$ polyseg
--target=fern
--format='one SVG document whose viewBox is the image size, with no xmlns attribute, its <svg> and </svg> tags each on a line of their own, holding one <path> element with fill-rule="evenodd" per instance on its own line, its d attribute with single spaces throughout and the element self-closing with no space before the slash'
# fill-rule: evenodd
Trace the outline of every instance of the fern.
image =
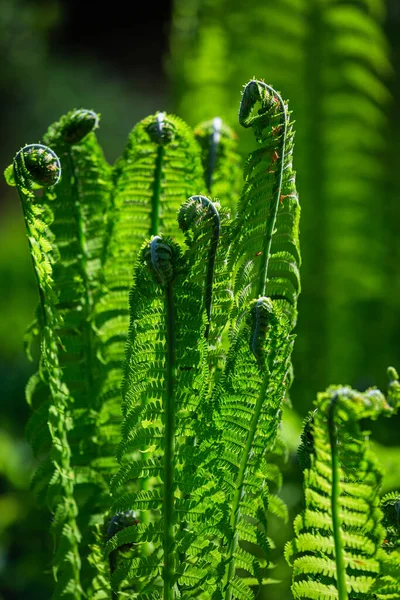
<svg viewBox="0 0 400 600">
<path fill-rule="evenodd" d="M 215 391 L 213 402 L 218 408 L 216 419 L 221 431 L 221 455 L 217 463 L 222 476 L 221 484 L 226 493 L 229 510 L 229 521 L 223 525 L 229 531 L 226 549 L 221 560 L 226 566 L 223 581 L 224 599 L 253 597 L 245 583 L 240 583 L 236 574 L 237 565 L 245 569 L 261 586 L 264 576 L 263 563 L 239 546 L 237 542 L 246 541 L 257 545 L 264 551 L 264 566 L 267 562 L 269 546 L 266 530 L 266 509 L 270 500 L 267 481 L 272 475 L 265 457 L 274 447 L 281 416 L 281 406 L 285 392 L 285 381 L 292 344 L 289 321 L 266 297 L 253 302 L 250 314 L 232 331 L 230 348 L 224 373 Z"/>
<path fill-rule="evenodd" d="M 239 113 L 239 122 L 245 127 L 252 127 L 261 147 L 250 154 L 245 165 L 244 174 L 245 182 L 238 208 L 238 214 L 233 224 L 231 261 L 237 270 L 235 285 L 235 293 L 241 303 L 252 297 L 266 295 L 284 307 L 294 327 L 297 318 L 296 307 L 300 287 L 299 268 L 300 259 L 298 238 L 299 230 L 299 205 L 296 192 L 294 174 L 292 170 L 293 132 L 289 119 L 287 106 L 276 92 L 264 83 L 252 80 L 248 83 L 244 90 Z M 253 116 L 252 111 L 257 102 L 261 102 L 261 107 L 257 114 Z"/>
<path fill-rule="evenodd" d="M 6 178 L 19 189 L 40 298 L 36 322 L 28 329 L 27 344 L 38 334 L 42 343 L 39 370 L 27 385 L 27 399 L 34 410 L 26 431 L 38 456 L 43 458 L 32 484 L 54 515 L 56 598 L 115 600 L 120 597 L 173 600 L 253 600 L 269 582 L 271 540 L 268 531 L 270 514 L 287 521 L 288 510 L 278 494 L 283 478 L 276 461 L 286 452 L 279 436 L 283 407 L 292 378 L 291 360 L 300 288 L 299 207 L 292 164 L 294 133 L 287 104 L 271 86 L 253 79 L 244 87 L 238 121 L 255 134 L 258 145 L 245 162 L 243 187 L 236 212 L 234 205 L 239 180 L 233 134 L 218 118 L 199 126 L 194 135 L 180 119 L 160 112 L 140 122 L 130 135 L 126 149 L 111 173 L 96 139 L 97 114 L 84 110 L 72 111 L 51 127 L 44 138 L 49 147 L 38 144 L 20 150 Z M 359 420 L 395 412 L 400 396 L 397 374 L 391 369 L 388 400 L 376 388 L 360 394 L 347 387 L 330 388 L 318 397 L 315 410 L 305 422 L 299 459 L 305 474 L 306 509 L 295 520 L 296 539 L 287 547 L 287 557 L 294 562 L 293 596 L 313 598 L 393 598 L 396 591 L 397 540 L 390 510 L 383 522 L 378 500 L 381 472 Z M 396 507 L 397 495 L 383 499 L 383 507 Z"/>
<path fill-rule="evenodd" d="M 123 410 L 124 416 L 122 441 L 118 452 L 123 464 L 113 481 L 114 496 L 124 483 L 124 494 L 115 500 L 114 511 L 126 511 L 133 505 L 139 511 L 139 519 L 143 526 L 132 531 L 124 530 L 124 542 L 140 544 L 144 541 L 151 542 L 154 548 L 151 555 L 121 567 L 115 572 L 114 581 L 121 581 L 120 571 L 131 580 L 145 573 L 147 581 L 163 579 L 164 598 L 174 598 L 176 585 L 184 565 L 178 566 L 177 555 L 188 534 L 183 530 L 178 533 L 176 521 L 178 513 L 181 521 L 193 519 L 190 508 L 191 502 L 181 495 L 201 488 L 199 473 L 195 475 L 187 470 L 184 440 L 194 434 L 191 422 L 207 379 L 206 373 L 204 327 L 201 308 L 202 298 L 197 289 L 185 276 L 185 264 L 178 246 L 169 239 L 156 236 L 145 247 L 135 270 L 135 282 L 130 299 L 131 321 L 127 352 L 123 390 Z M 142 452 L 150 458 L 135 459 Z"/>
<path fill-rule="evenodd" d="M 77 508 L 74 496 L 74 475 L 71 464 L 71 450 L 69 442 L 69 433 L 73 427 L 69 403 L 69 393 L 60 364 L 59 355 L 60 342 L 57 331 L 60 326 L 60 318 L 56 309 L 57 297 L 54 291 L 54 283 L 52 278 L 54 258 L 52 239 L 48 226 L 52 218 L 52 213 L 36 202 L 34 189 L 56 185 L 60 179 L 61 168 L 59 160 L 55 153 L 45 146 L 38 144 L 23 147 L 17 154 L 14 160 L 12 174 L 9 171 L 9 182 L 17 186 L 21 202 L 32 260 L 40 298 L 41 342 L 41 356 L 39 368 L 39 376 L 47 385 L 53 402 L 46 413 L 48 428 L 51 441 L 51 448 L 48 466 L 51 470 L 46 491 L 46 499 L 53 516 L 52 531 L 55 544 L 55 552 L 52 566 L 56 582 L 53 598 L 68 598 L 77 600 L 81 598 L 80 569 L 81 564 L 78 547 L 81 537 L 76 521 Z"/>
<path fill-rule="evenodd" d="M 383 519 L 382 523 L 386 530 L 382 548 L 379 552 L 381 564 L 380 574 L 374 583 L 371 590 L 374 595 L 373 597 L 382 600 L 393 600 L 400 597 L 400 583 L 399 579 L 400 565 L 400 495 L 397 491 L 384 495 L 381 501 L 381 508 L 383 512 Z"/>
<path fill-rule="evenodd" d="M 294 566 L 292 591 L 295 598 L 338 598 L 342 600 L 349 598 L 370 598 L 371 588 L 380 570 L 379 548 L 384 536 L 379 505 L 379 491 L 383 472 L 368 444 L 368 433 L 361 428 L 360 420 L 392 415 L 396 407 L 389 404 L 381 392 L 372 388 L 361 394 L 347 387 L 330 387 L 326 392 L 319 395 L 315 404 L 316 409 L 306 421 L 299 454 L 304 470 L 305 510 L 295 518 L 294 526 L 296 537 L 286 548 L 286 558 Z M 398 401 L 390 394 L 388 400 L 393 400 Z"/>
<path fill-rule="evenodd" d="M 114 180 L 113 203 L 109 216 L 110 223 L 104 268 L 105 297 L 97 304 L 95 312 L 95 324 L 101 340 L 100 357 L 103 364 L 101 389 L 99 393 L 99 400 L 103 406 L 104 422 L 109 424 L 108 430 L 111 442 L 118 442 L 120 415 L 120 387 L 122 376 L 122 364 L 129 323 L 128 297 L 136 255 L 144 240 L 148 237 L 162 232 L 168 234 L 177 233 L 176 213 L 180 205 L 191 195 L 193 188 L 202 190 L 202 170 L 198 148 L 188 127 L 178 118 L 161 113 L 141 121 L 131 133 L 125 151 L 114 167 Z"/>
<path fill-rule="evenodd" d="M 399 578 L 400 568 L 400 494 L 397 492 L 390 492 L 384 496 L 381 500 L 380 506 L 383 513 L 382 525 L 385 530 L 384 538 L 382 546 L 379 550 L 380 572 L 371 589 L 374 598 L 381 600 L 394 600 L 400 597 L 400 582 Z M 389 369 L 389 376 L 390 380 L 389 391 L 391 398 L 391 403 L 398 403 L 400 396 L 400 386 L 398 380 L 398 375 L 394 369 Z"/>
</svg>

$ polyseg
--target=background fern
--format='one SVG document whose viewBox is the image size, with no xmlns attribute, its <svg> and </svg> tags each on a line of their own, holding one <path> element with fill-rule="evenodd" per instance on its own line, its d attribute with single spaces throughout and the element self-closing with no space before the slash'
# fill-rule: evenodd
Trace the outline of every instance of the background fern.
<svg viewBox="0 0 400 600">
<path fill-rule="evenodd" d="M 382 30 L 385 7 L 383 1 L 361 3 L 312 0 L 294 0 L 250 2 L 244 12 L 241 2 L 218 0 L 181 2 L 176 0 L 170 58 L 168 65 L 173 84 L 172 92 L 177 109 L 192 125 L 213 112 L 235 128 L 237 98 L 230 92 L 246 79 L 262 74 L 289 97 L 295 110 L 297 145 L 301 149 L 295 166 L 299 174 L 298 185 L 302 201 L 303 269 L 303 293 L 300 297 L 300 314 L 297 349 L 294 356 L 297 389 L 302 398 L 310 397 L 330 380 L 382 382 L 380 378 L 388 360 L 388 349 L 396 353 L 386 333 L 374 334 L 363 325 L 369 314 L 384 315 L 390 307 L 384 292 L 386 281 L 383 269 L 385 203 L 381 201 L 385 171 L 384 162 L 386 117 L 389 95 L 384 82 L 391 73 L 387 45 Z M 241 135 L 241 150 L 249 150 L 250 140 Z M 306 374 L 311 363 L 313 367 L 312 381 Z M 376 353 L 381 357 L 378 361 L 370 358 Z"/>
</svg>

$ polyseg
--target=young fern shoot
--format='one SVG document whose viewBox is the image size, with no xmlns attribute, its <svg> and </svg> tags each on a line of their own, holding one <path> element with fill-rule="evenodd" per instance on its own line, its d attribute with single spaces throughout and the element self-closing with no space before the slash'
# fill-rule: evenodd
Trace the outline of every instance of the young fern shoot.
<svg viewBox="0 0 400 600">
<path fill-rule="evenodd" d="M 75 476 L 72 468 L 69 435 L 74 425 L 70 409 L 70 396 L 60 364 L 60 341 L 57 331 L 60 326 L 60 318 L 56 309 L 57 299 L 52 278 L 54 258 L 53 241 L 48 225 L 52 218 L 50 211 L 46 211 L 37 201 L 34 189 L 56 185 L 60 179 L 61 169 L 60 162 L 56 154 L 47 147 L 40 144 L 32 144 L 21 149 L 15 157 L 8 181 L 17 187 L 21 202 L 33 266 L 39 294 L 39 303 L 41 327 L 40 339 L 41 351 L 39 375 L 48 387 L 51 399 L 51 403 L 47 412 L 47 423 L 51 441 L 51 448 L 48 461 L 38 469 L 40 476 L 51 469 L 51 475 L 46 478 L 47 483 L 46 496 L 48 506 L 54 517 L 52 527 L 55 549 L 52 567 L 56 583 L 53 598 L 57 599 L 62 597 L 71 600 L 79 600 L 82 596 L 80 577 L 81 560 L 79 553 L 79 546 L 81 535 L 77 525 L 77 508 L 74 496 Z"/>
<path fill-rule="evenodd" d="M 282 305 L 294 327 L 297 315 L 296 307 L 300 288 L 300 278 L 299 225 L 300 209 L 295 186 L 295 175 L 292 168 L 293 140 L 294 134 L 287 105 L 278 93 L 262 81 L 252 80 L 245 86 L 239 112 L 239 121 L 243 126 L 252 128 L 260 148 L 250 153 L 244 168 L 244 185 L 232 231 L 232 247 L 230 262 L 236 276 L 234 289 L 239 309 L 249 299 L 266 296 Z M 258 102 L 262 105 L 256 114 L 252 114 Z"/>
</svg>

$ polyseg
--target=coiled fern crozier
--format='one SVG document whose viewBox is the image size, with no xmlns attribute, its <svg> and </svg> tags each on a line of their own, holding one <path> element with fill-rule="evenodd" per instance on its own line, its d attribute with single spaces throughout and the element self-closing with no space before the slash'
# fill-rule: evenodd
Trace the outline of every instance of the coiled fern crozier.
<svg viewBox="0 0 400 600">
<path fill-rule="evenodd" d="M 242 186 L 234 134 L 218 116 L 193 131 L 177 117 L 159 111 L 134 127 L 122 157 L 110 168 L 95 137 L 99 116 L 84 108 L 67 114 L 49 129 L 42 142 L 21 149 L 5 176 L 20 194 L 40 300 L 36 320 L 27 338 L 39 335 L 41 347 L 39 369 L 27 385 L 27 398 L 34 410 L 27 431 L 41 463 L 33 479 L 34 488 L 53 514 L 55 598 L 166 600 L 197 598 L 204 600 L 249 600 L 258 597 L 270 580 L 269 515 L 287 519 L 287 508 L 277 494 L 283 478 L 274 458 L 283 450 L 279 434 L 283 409 L 292 377 L 291 360 L 300 288 L 299 205 L 293 168 L 293 128 L 287 103 L 270 85 L 253 79 L 243 89 L 238 122 L 253 132 L 258 145 L 245 161 Z M 377 389 L 359 393 L 344 387 L 329 389 L 306 424 L 301 455 L 305 469 L 306 511 L 295 520 L 297 538 L 287 549 L 295 564 L 294 596 L 314 598 L 393 597 L 392 572 L 396 559 L 386 555 L 384 526 L 392 549 L 393 523 L 384 521 L 379 506 L 380 472 L 358 420 L 396 410 L 399 384 L 392 370 L 388 400 Z"/>
</svg>

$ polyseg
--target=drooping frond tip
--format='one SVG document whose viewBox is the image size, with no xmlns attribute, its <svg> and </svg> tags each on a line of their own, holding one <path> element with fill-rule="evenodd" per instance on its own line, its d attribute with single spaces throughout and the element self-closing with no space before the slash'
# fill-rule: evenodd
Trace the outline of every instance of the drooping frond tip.
<svg viewBox="0 0 400 600">
<path fill-rule="evenodd" d="M 250 347 L 251 351 L 255 357 L 260 368 L 263 369 L 265 365 L 265 344 L 267 337 L 267 332 L 274 315 L 274 310 L 273 305 L 270 299 L 266 297 L 262 297 L 253 301 L 250 312 L 251 328 L 252 332 L 250 342 Z"/>
<path fill-rule="evenodd" d="M 279 93 L 264 82 L 259 80 L 250 80 L 245 86 L 242 94 L 242 98 L 239 109 L 239 122 L 243 127 L 248 128 L 257 122 L 274 104 L 279 111 L 285 113 L 286 111 L 285 105 Z M 261 109 L 259 110 L 257 115 L 254 115 L 253 110 L 257 102 L 261 102 Z"/>
<path fill-rule="evenodd" d="M 80 109 L 68 114 L 67 117 L 68 117 L 62 125 L 62 129 L 61 131 L 63 140 L 71 144 L 75 144 L 81 141 L 87 135 L 98 127 L 99 123 L 99 117 L 93 110 Z"/>
<path fill-rule="evenodd" d="M 144 248 L 143 257 L 156 282 L 163 286 L 165 286 L 174 280 L 179 270 L 179 266 L 181 254 L 180 247 L 170 239 L 159 236 L 154 236 L 150 242 Z"/>
<path fill-rule="evenodd" d="M 158 112 L 153 121 L 149 124 L 147 128 L 147 132 L 151 140 L 155 143 L 161 145 L 165 145 L 171 142 L 175 137 L 175 133 L 176 133 L 174 124 L 167 118 L 164 112 Z"/>
</svg>

